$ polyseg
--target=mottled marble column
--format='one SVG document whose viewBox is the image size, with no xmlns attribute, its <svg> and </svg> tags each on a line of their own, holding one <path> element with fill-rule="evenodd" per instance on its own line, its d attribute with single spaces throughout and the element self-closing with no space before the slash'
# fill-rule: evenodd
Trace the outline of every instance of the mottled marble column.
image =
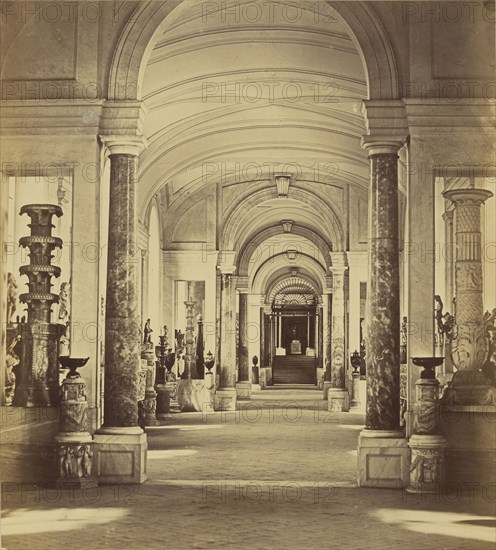
<svg viewBox="0 0 496 550">
<path fill-rule="evenodd" d="M 140 364 L 140 323 L 138 307 L 138 274 L 141 258 L 137 245 L 136 182 L 137 157 L 131 154 L 111 154 L 109 217 L 108 261 L 105 338 L 104 427 L 138 427 L 138 371 Z"/>
<path fill-rule="evenodd" d="M 346 267 L 331 267 L 333 278 L 332 315 L 331 354 L 331 375 L 330 379 L 332 388 L 345 388 L 345 277 Z"/>
<path fill-rule="evenodd" d="M 238 367 L 238 380 L 236 386 L 237 395 L 238 399 L 251 399 L 251 388 L 250 365 L 248 354 L 248 296 L 244 291 L 239 294 L 239 341 L 238 356 L 239 360 Z"/>
<path fill-rule="evenodd" d="M 369 274 L 367 304 L 367 383 L 366 428 L 372 430 L 399 431 L 400 427 L 400 306 L 398 234 L 398 202 L 397 147 L 385 147 L 369 148 L 370 169 L 369 212 Z"/>
<path fill-rule="evenodd" d="M 335 265 L 330 268 L 333 276 L 332 317 L 332 328 L 330 348 L 331 360 L 331 372 L 330 385 L 327 396 L 328 398 L 329 410 L 348 411 L 350 406 L 350 400 L 348 391 L 346 387 L 345 335 L 346 326 L 345 309 L 345 275 L 347 267 L 343 265 Z"/>
</svg>

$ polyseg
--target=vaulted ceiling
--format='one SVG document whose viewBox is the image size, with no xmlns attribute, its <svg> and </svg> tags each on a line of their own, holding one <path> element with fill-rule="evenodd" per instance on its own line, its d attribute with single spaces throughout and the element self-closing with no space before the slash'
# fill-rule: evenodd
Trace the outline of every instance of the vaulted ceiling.
<svg viewBox="0 0 496 550">
<path fill-rule="evenodd" d="M 236 2 L 232 11 L 214 11 L 221 3 L 205 3 L 202 11 L 194 2 L 183 2 L 164 20 L 144 74 L 143 97 L 149 110 L 143 127 L 149 146 L 140 159 L 140 205 L 142 214 L 153 196 L 166 185 L 167 208 L 207 185 L 241 185 L 237 194 L 262 180 L 270 182 L 275 172 L 290 171 L 301 182 L 318 182 L 327 186 L 330 195 L 345 184 L 367 188 L 368 164 L 359 140 L 364 131 L 361 102 L 366 96 L 366 81 L 360 57 L 345 26 L 333 13 L 315 12 L 316 2 Z"/>
</svg>

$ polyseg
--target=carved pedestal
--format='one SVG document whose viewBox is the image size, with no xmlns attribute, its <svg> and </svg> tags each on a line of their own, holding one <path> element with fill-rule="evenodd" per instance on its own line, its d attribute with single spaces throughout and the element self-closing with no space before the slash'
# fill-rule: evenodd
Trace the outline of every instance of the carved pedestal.
<svg viewBox="0 0 496 550">
<path fill-rule="evenodd" d="M 350 397 L 347 389 L 338 388 L 330 387 L 327 394 L 328 402 L 328 411 L 337 412 L 348 412 L 350 409 Z"/>
<path fill-rule="evenodd" d="M 414 424 L 414 433 L 409 440 L 408 444 L 412 452 L 410 470 L 410 481 L 406 490 L 411 493 L 433 493 L 439 491 L 445 482 L 445 461 L 444 457 L 447 441 L 445 437 L 438 434 L 439 415 L 438 404 L 439 382 L 434 378 L 421 378 L 416 381 L 416 396 Z"/>
<path fill-rule="evenodd" d="M 20 324 L 21 348 L 21 363 L 16 370 L 16 386 L 12 405 L 29 407 L 40 406 L 53 406 L 59 404 L 59 378 L 58 355 L 58 341 L 60 334 L 60 326 L 40 321 Z"/>
<path fill-rule="evenodd" d="M 68 484 L 86 488 L 97 486 L 97 479 L 94 473 L 93 462 L 93 440 L 87 429 L 87 415 L 86 384 L 84 379 L 79 376 L 74 378 L 66 378 L 63 382 L 61 388 L 60 419 L 60 431 L 56 438 L 58 457 L 58 483 L 64 486 Z"/>
</svg>

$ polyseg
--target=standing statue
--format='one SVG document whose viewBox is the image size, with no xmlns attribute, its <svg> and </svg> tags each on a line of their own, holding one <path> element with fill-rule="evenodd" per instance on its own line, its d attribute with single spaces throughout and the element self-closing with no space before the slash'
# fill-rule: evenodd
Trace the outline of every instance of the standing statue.
<svg viewBox="0 0 496 550">
<path fill-rule="evenodd" d="M 69 321 L 70 317 L 70 297 L 71 287 L 70 282 L 63 282 L 60 287 L 59 302 L 59 313 L 58 318 L 60 323 L 64 324 Z"/>
<path fill-rule="evenodd" d="M 434 298 L 436 303 L 435 310 L 435 318 L 437 326 L 437 343 L 440 348 L 444 347 L 445 341 L 449 341 L 452 339 L 455 326 L 455 320 L 454 316 L 447 312 L 443 314 L 443 303 L 439 295 L 435 295 Z"/>
<path fill-rule="evenodd" d="M 146 344 L 150 344 L 152 343 L 151 338 L 151 334 L 153 331 L 150 325 L 152 320 L 148 319 L 147 320 L 144 327 L 143 334 L 143 343 Z"/>
<path fill-rule="evenodd" d="M 14 372 L 14 368 L 18 366 L 20 362 L 20 358 L 14 350 L 21 338 L 21 336 L 17 335 L 8 347 L 6 351 L 6 359 L 5 382 L 5 400 L 7 405 L 10 405 L 12 402 L 12 398 L 16 380 L 16 377 Z"/>
<path fill-rule="evenodd" d="M 13 274 L 9 272 L 7 275 L 7 323 L 11 322 L 11 319 L 15 312 L 16 308 L 17 299 L 18 291 L 17 292 L 18 287 L 17 283 Z"/>
<path fill-rule="evenodd" d="M 296 325 L 294 325 L 291 332 L 293 340 L 297 340 L 298 338 L 298 330 Z"/>
</svg>

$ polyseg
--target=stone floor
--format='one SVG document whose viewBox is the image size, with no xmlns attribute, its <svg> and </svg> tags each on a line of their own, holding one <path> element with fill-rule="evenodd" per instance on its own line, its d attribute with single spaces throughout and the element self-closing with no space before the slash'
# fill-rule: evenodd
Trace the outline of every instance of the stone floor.
<svg viewBox="0 0 496 550">
<path fill-rule="evenodd" d="M 364 421 L 361 413 L 328 413 L 317 389 L 276 387 L 256 394 L 235 413 L 215 413 L 205 416 L 199 413 L 174 414 L 161 426 L 148 429 L 148 481 L 142 486 L 107 486 L 84 491 L 58 491 L 52 484 L 26 485 L 19 483 L 4 483 L 2 498 L 2 547 L 8 550 L 56 550 L 69 548 L 147 550 L 166 548 L 177 550 L 210 549 L 214 550 L 331 549 L 495 549 L 495 483 L 487 487 L 450 487 L 450 491 L 430 496 L 410 495 L 398 490 L 356 488 L 355 481 L 357 435 Z"/>
</svg>

